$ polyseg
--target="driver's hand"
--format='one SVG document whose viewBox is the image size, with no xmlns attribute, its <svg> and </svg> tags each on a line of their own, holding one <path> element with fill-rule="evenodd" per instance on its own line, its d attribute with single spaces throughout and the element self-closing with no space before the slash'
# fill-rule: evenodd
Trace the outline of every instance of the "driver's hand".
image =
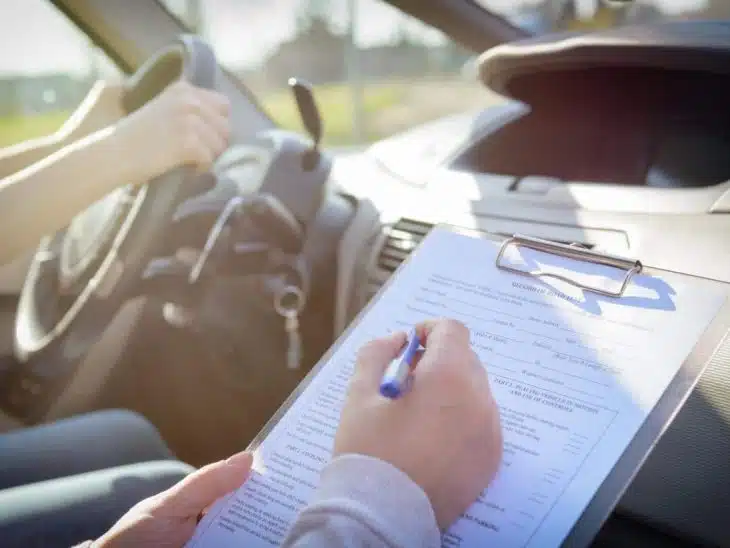
<svg viewBox="0 0 730 548">
<path fill-rule="evenodd" d="M 470 506 L 495 475 L 502 456 L 502 437 L 498 410 L 490 389 L 486 371 L 470 346 L 469 332 L 463 324 L 453 320 L 440 320 L 417 325 L 417 330 L 425 349 L 414 370 L 414 380 L 411 390 L 396 400 L 389 400 L 379 395 L 379 386 L 384 370 L 405 342 L 405 335 L 401 334 L 371 342 L 361 350 L 343 409 L 335 440 L 334 454 L 353 453 L 376 457 L 393 465 L 405 473 L 424 490 L 430 501 L 440 528 L 444 531 Z"/>
<path fill-rule="evenodd" d="M 129 182 L 145 182 L 174 168 L 182 166 L 191 166 L 202 172 L 208 170 L 219 155 L 227 148 L 230 130 L 229 119 L 229 100 L 223 95 L 215 91 L 198 88 L 186 82 L 180 81 L 171 85 L 150 102 L 121 121 L 115 132 L 120 148 L 120 161 L 132 163 L 139 180 Z"/>
<path fill-rule="evenodd" d="M 183 547 L 192 536 L 200 514 L 217 500 L 240 487 L 248 477 L 252 463 L 252 454 L 244 452 L 233 456 L 226 460 L 208 465 L 190 475 L 169 489 L 155 496 L 142 501 L 130 509 L 110 530 L 92 544 L 93 548 L 141 548 L 166 546 Z"/>
</svg>

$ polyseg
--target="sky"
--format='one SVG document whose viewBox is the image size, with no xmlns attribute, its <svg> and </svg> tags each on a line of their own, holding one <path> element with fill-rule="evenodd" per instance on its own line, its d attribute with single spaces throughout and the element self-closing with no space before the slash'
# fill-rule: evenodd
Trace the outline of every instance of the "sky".
<svg viewBox="0 0 730 548">
<path fill-rule="evenodd" d="M 0 74 L 67 72 L 85 74 L 89 71 L 91 46 L 87 39 L 46 0 L 0 0 Z M 205 10 L 206 38 L 211 41 L 221 62 L 233 68 L 252 66 L 261 61 L 278 43 L 291 37 L 303 0 L 202 0 Z M 356 40 L 363 47 L 391 39 L 404 19 L 395 9 L 378 0 L 356 0 Z M 328 13 L 334 26 L 343 29 L 348 25 L 347 0 L 330 0 Z M 699 8 L 704 0 L 654 0 L 667 13 Z M 438 33 L 426 31 L 418 23 L 405 24 L 409 31 L 428 41 L 438 41 Z M 503 13 L 516 4 L 515 0 L 478 0 L 490 8 Z M 181 8 L 185 0 L 165 0 L 174 11 Z M 582 4 L 589 5 L 595 0 L 579 0 Z"/>
<path fill-rule="evenodd" d="M 251 66 L 259 62 L 282 41 L 293 37 L 296 30 L 297 16 L 308 3 L 302 0 L 203 0 L 205 11 L 206 38 L 213 42 L 217 54 L 223 63 L 232 66 Z M 424 40 L 433 42 L 439 39 L 440 33 L 430 30 L 411 18 L 407 18 L 400 12 L 381 0 L 357 0 L 355 4 L 357 11 L 355 17 L 356 22 L 355 39 L 361 47 L 389 41 L 401 25 Z M 349 23 L 348 4 L 347 0 L 330 0 L 319 4 L 327 9 L 326 14 L 335 31 L 346 32 Z M 174 11 L 181 10 L 186 0 L 164 0 Z M 256 29 L 255 35 L 245 32 L 249 29 Z"/>
</svg>

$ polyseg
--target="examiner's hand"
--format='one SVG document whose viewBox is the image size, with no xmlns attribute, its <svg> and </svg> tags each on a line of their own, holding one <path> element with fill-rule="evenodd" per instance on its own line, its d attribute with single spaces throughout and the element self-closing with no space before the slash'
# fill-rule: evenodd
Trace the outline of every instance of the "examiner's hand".
<svg viewBox="0 0 730 548">
<path fill-rule="evenodd" d="M 144 182 L 179 166 L 191 166 L 202 172 L 208 170 L 216 159 L 228 146 L 230 128 L 229 121 L 229 102 L 225 95 L 215 91 L 199 88 L 182 80 L 171 85 L 148 103 L 122 120 L 115 131 L 120 147 L 121 161 L 133 163 L 139 180 L 129 182 Z"/>
<path fill-rule="evenodd" d="M 385 368 L 398 353 L 406 339 L 404 333 L 373 341 L 361 349 L 335 440 L 334 455 L 352 453 L 372 456 L 390 463 L 404 472 L 425 491 L 430 500 L 439 526 L 445 530 L 470 506 L 495 475 L 502 456 L 502 437 L 498 410 L 490 390 L 486 372 L 469 345 L 469 332 L 463 324 L 452 320 L 440 320 L 419 325 L 417 331 L 426 349 L 416 364 L 412 389 L 398 400 L 389 400 L 379 395 L 379 384 Z"/>
<path fill-rule="evenodd" d="M 252 454 L 243 452 L 235 455 L 224 461 L 217 462 L 206 466 L 188 476 L 169 489 L 153 497 L 144 500 L 133 507 L 103 536 L 91 545 L 95 548 L 112 548 L 183 547 L 192 536 L 196 526 L 198 516 L 218 499 L 235 490 L 243 484 L 249 475 L 252 463 Z"/>
</svg>

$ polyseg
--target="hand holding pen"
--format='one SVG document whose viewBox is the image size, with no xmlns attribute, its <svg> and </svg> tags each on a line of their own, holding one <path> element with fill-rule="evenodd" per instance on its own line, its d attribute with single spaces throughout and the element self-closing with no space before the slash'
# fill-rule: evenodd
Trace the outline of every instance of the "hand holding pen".
<svg viewBox="0 0 730 548">
<path fill-rule="evenodd" d="M 421 347 L 420 338 L 415 327 L 408 332 L 408 333 L 402 349 L 395 358 L 391 360 L 382 377 L 380 387 L 380 394 L 385 397 L 392 399 L 396 399 L 402 395 L 409 389 L 413 379 L 411 373 L 417 358 Z"/>
<path fill-rule="evenodd" d="M 468 328 L 455 320 L 437 320 L 416 325 L 411 334 L 400 333 L 370 342 L 361 349 L 342 412 L 334 446 L 334 456 L 354 453 L 376 457 L 405 473 L 424 490 L 433 508 L 440 527 L 445 529 L 474 501 L 495 474 L 501 458 L 502 442 L 499 414 L 489 386 L 486 371 L 471 348 Z M 419 342 L 425 350 L 419 351 Z"/>
</svg>

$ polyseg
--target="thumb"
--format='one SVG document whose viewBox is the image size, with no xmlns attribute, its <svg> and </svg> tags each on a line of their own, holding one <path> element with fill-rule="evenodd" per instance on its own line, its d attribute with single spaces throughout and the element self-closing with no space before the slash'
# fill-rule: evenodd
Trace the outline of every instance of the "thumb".
<svg viewBox="0 0 730 548">
<path fill-rule="evenodd" d="M 400 332 L 389 336 L 373 340 L 363 346 L 359 351 L 354 375 L 357 381 L 372 387 L 377 391 L 377 388 L 380 384 L 382 376 L 389 363 L 396 358 L 407 341 L 407 334 Z"/>
<path fill-rule="evenodd" d="M 220 498 L 239 488 L 249 476 L 253 460 L 252 454 L 247 452 L 241 452 L 226 460 L 213 463 L 206 466 L 189 475 L 166 492 L 163 504 L 177 515 L 183 517 L 193 517 L 197 515 Z"/>
</svg>

